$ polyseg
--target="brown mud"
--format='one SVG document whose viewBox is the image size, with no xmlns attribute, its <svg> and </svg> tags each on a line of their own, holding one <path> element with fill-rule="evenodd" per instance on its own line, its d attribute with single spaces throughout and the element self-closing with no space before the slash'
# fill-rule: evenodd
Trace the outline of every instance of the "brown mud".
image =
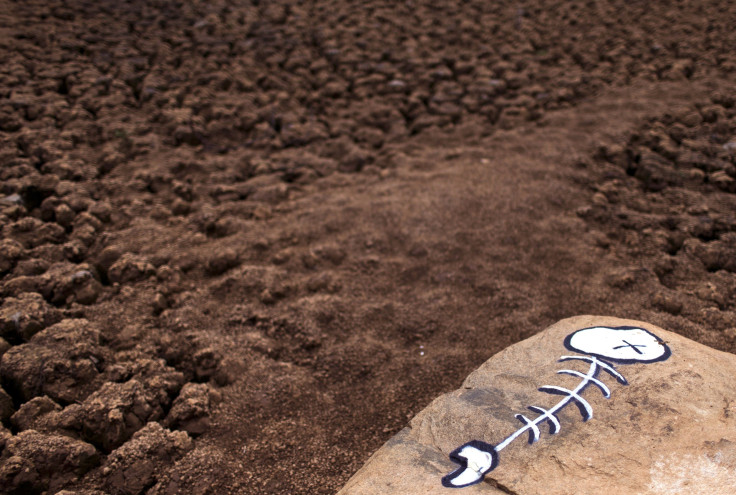
<svg viewBox="0 0 736 495">
<path fill-rule="evenodd" d="M 0 467 L 0 491 L 13 494 L 70 492 L 83 494 L 332 493 L 384 442 L 435 396 L 453 388 L 488 356 L 566 316 L 591 312 L 646 320 L 721 350 L 736 352 L 736 64 L 733 2 L 521 1 L 169 1 L 0 1 Z"/>
</svg>

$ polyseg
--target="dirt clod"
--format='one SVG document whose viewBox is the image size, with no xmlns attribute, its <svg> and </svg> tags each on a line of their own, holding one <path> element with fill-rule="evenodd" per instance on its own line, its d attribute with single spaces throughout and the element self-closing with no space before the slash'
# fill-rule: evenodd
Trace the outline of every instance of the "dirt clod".
<svg viewBox="0 0 736 495">
<path fill-rule="evenodd" d="M 208 257 L 205 263 L 206 270 L 213 275 L 219 275 L 239 264 L 239 256 L 237 252 L 230 249 L 229 249 L 214 253 Z"/>
<path fill-rule="evenodd" d="M 169 369 L 147 376 L 143 374 L 122 383 L 107 382 L 82 402 L 69 406 L 62 411 L 59 420 L 66 428 L 79 432 L 84 438 L 107 453 L 121 445 L 148 422 L 163 419 L 175 395 L 179 390 L 183 381 L 181 374 Z"/>
<path fill-rule="evenodd" d="M 0 364 L 0 375 L 11 393 L 20 401 L 27 401 L 37 396 L 45 395 L 64 404 L 81 401 L 99 385 L 100 371 L 106 359 L 106 352 L 100 345 L 100 332 L 94 325 L 83 319 L 66 319 L 39 332 L 27 343 L 12 348 L 3 355 Z"/>
<path fill-rule="evenodd" d="M 165 420 L 164 424 L 170 428 L 183 430 L 193 436 L 198 436 L 208 430 L 210 424 L 211 400 L 211 392 L 209 387 L 204 384 L 198 384 L 188 383 L 182 389 L 179 395 L 174 402 L 170 411 Z"/>
<path fill-rule="evenodd" d="M 124 253 L 121 257 L 110 266 L 107 273 L 109 280 L 113 283 L 121 283 L 119 284 L 134 282 L 141 280 L 155 274 L 155 268 L 149 261 L 145 259 L 130 253 Z"/>
<path fill-rule="evenodd" d="M 0 308 L 0 328 L 2 332 L 1 336 L 10 342 L 18 343 L 26 342 L 43 329 L 61 320 L 61 313 L 47 303 L 39 293 L 22 293 L 15 297 L 7 297 Z"/>
<path fill-rule="evenodd" d="M 192 448 L 192 441 L 185 432 L 172 432 L 162 427 L 157 423 L 151 422 L 141 429 L 127 442 L 109 455 L 103 467 L 103 473 L 108 473 L 104 483 L 105 488 L 115 495 L 138 495 L 154 484 L 161 470 L 182 456 Z"/>
<path fill-rule="evenodd" d="M 13 415 L 15 411 L 12 398 L 4 389 L 0 388 L 0 423 L 4 423 Z"/>
<path fill-rule="evenodd" d="M 42 431 L 44 429 L 41 422 L 44 416 L 52 412 L 59 412 L 62 408 L 47 396 L 35 397 L 29 401 L 24 403 L 10 419 L 13 426 L 19 431 L 31 429 Z"/>
<path fill-rule="evenodd" d="M 40 433 L 32 430 L 26 430 L 7 440 L 0 465 L 0 478 L 6 493 L 17 494 L 26 493 L 30 494 L 48 491 L 56 491 L 85 473 L 99 462 L 99 455 L 93 446 L 81 441 L 64 436 Z"/>
</svg>

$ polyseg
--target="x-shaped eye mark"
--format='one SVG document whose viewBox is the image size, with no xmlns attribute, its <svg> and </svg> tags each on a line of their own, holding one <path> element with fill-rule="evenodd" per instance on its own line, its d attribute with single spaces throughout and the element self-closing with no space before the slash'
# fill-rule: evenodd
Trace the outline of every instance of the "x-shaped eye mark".
<svg viewBox="0 0 736 495">
<path fill-rule="evenodd" d="M 644 353 L 637 348 L 640 347 L 646 347 L 646 345 L 641 344 L 635 345 L 637 344 L 632 344 L 628 342 L 625 340 L 622 341 L 627 345 L 623 345 L 619 346 L 613 348 L 618 349 L 622 348 L 631 347 L 635 352 L 639 354 L 643 354 Z"/>
</svg>

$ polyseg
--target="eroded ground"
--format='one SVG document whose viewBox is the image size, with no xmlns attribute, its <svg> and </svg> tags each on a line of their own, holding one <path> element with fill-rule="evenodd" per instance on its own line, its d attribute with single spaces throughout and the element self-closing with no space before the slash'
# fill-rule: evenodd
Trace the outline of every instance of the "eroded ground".
<svg viewBox="0 0 736 495">
<path fill-rule="evenodd" d="M 333 493 L 384 442 L 434 397 L 457 386 L 466 374 L 494 353 L 567 315 L 599 313 L 646 320 L 722 350 L 736 352 L 736 119 L 734 5 L 730 2 L 486 2 L 348 2 L 0 1 L 0 354 L 0 491 L 17 494 L 55 492 L 131 494 L 222 493 Z"/>
</svg>

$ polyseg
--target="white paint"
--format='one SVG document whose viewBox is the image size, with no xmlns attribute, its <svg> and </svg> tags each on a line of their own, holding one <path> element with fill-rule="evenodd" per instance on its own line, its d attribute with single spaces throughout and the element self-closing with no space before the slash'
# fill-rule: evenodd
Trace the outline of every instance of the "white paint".
<svg viewBox="0 0 736 495">
<path fill-rule="evenodd" d="M 575 332 L 569 340 L 570 346 L 579 352 L 617 360 L 650 361 L 658 359 L 665 355 L 667 348 L 659 342 L 655 336 L 641 328 L 625 329 L 618 329 L 606 327 L 593 327 Z"/>
<path fill-rule="evenodd" d="M 582 380 L 574 390 L 570 390 L 555 386 L 544 386 L 539 388 L 540 392 L 551 389 L 557 390 L 564 393 L 565 397 L 549 410 L 544 410 L 538 407 L 536 412 L 545 411 L 532 422 L 528 422 L 522 421 L 525 425 L 509 436 L 496 446 L 496 453 L 502 450 L 514 440 L 522 434 L 530 429 L 538 429 L 537 425 L 548 420 L 552 420 L 557 427 L 555 434 L 559 431 L 559 423 L 554 415 L 562 409 L 573 400 L 579 403 L 587 411 L 587 419 L 592 418 L 593 414 L 592 408 L 588 402 L 580 395 L 598 372 L 599 368 L 620 379 L 625 383 L 625 379 L 617 372 L 612 368 L 594 357 L 580 356 L 563 356 L 560 360 L 581 360 L 591 363 L 587 374 L 582 375 Z M 608 388 L 604 386 L 605 387 L 601 389 L 605 395 Z M 522 415 L 516 415 L 517 419 Z"/>
<path fill-rule="evenodd" d="M 462 473 L 452 479 L 451 483 L 456 486 L 460 487 L 475 483 L 483 477 L 486 472 L 490 469 L 493 463 L 493 454 L 490 452 L 483 451 L 471 446 L 465 446 L 458 454 L 458 456 L 467 459 L 467 466 Z"/>
<path fill-rule="evenodd" d="M 604 362 L 604 358 L 621 363 L 647 363 L 666 360 L 670 355 L 670 349 L 659 338 L 640 327 L 608 327 L 600 326 L 578 330 L 566 338 L 565 346 L 588 356 L 565 355 L 559 361 L 583 361 L 591 364 L 587 373 L 569 369 L 557 370 L 561 374 L 566 374 L 582 379 L 574 390 L 562 387 L 547 385 L 540 387 L 538 391 L 564 396 L 551 410 L 532 405 L 528 408 L 540 414 L 534 421 L 521 414 L 514 415 L 524 425 L 495 446 L 472 440 L 449 454 L 451 459 L 462 467 L 442 478 L 442 485 L 448 487 L 465 487 L 482 481 L 484 477 L 496 464 L 498 453 L 526 431 L 530 433 L 529 443 L 536 443 L 540 436 L 539 423 L 548 422 L 549 433 L 553 435 L 559 432 L 560 424 L 555 414 L 573 401 L 580 409 L 585 422 L 593 417 L 592 406 L 580 395 L 590 385 L 595 385 L 607 399 L 612 395 L 609 387 L 597 378 L 599 371 L 605 371 L 623 385 L 628 385 L 627 380 L 613 368 L 613 364 Z M 666 494 L 695 493 L 689 490 L 682 492 L 682 486 L 678 485 L 673 488 L 666 487 L 656 493 Z M 651 482 L 659 486 L 664 486 L 659 478 Z M 682 485 L 687 485 L 689 479 L 683 478 Z M 712 491 L 696 493 L 721 493 Z M 735 489 L 727 493 L 736 493 Z"/>
<path fill-rule="evenodd" d="M 611 366 L 599 360 L 593 356 L 563 356 L 560 361 L 578 360 L 591 363 L 586 375 L 573 370 L 560 370 L 560 372 L 580 377 L 581 381 L 574 390 L 553 386 L 542 386 L 537 390 L 564 396 L 558 403 L 549 410 L 533 405 L 529 409 L 540 414 L 534 421 L 521 414 L 514 415 L 524 425 L 494 447 L 490 446 L 492 451 L 476 448 L 471 442 L 458 448 L 456 457 L 465 458 L 465 462 L 459 461 L 451 455 L 451 459 L 466 467 L 461 471 L 455 471 L 443 478 L 443 485 L 453 487 L 464 487 L 480 482 L 493 465 L 495 456 L 513 441 L 527 431 L 532 431 L 531 443 L 538 442 L 540 435 L 539 423 L 551 421 L 550 434 L 555 434 L 559 432 L 560 424 L 555 414 L 573 401 L 585 409 L 581 412 L 585 422 L 593 416 L 592 406 L 580 395 L 591 382 L 598 387 L 606 398 L 610 397 L 610 391 L 607 386 L 595 378 L 601 369 L 614 377 L 622 384 L 627 384 L 626 380 Z"/>
</svg>

